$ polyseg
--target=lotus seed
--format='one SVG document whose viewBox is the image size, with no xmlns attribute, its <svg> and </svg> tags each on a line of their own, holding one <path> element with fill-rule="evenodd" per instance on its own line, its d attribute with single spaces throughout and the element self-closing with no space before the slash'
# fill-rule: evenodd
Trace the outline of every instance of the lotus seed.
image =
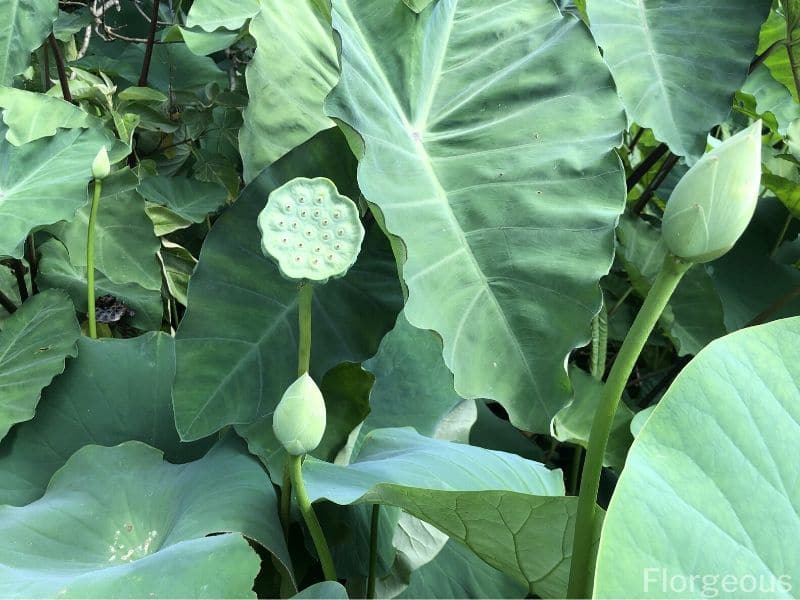
<svg viewBox="0 0 800 600">
<path fill-rule="evenodd" d="M 295 229 L 298 227 L 298 223 L 297 222 L 293 222 L 291 226 L 294 230 Z"/>
<path fill-rule="evenodd" d="M 342 246 L 338 243 L 334 245 L 334 249 L 336 250 L 339 250 L 341 247 Z"/>
<path fill-rule="evenodd" d="M 307 213 L 307 211 L 303 210 L 300 212 L 300 216 L 302 217 L 306 217 Z"/>
<path fill-rule="evenodd" d="M 320 196 L 318 198 L 317 196 L 316 202 L 319 206 L 320 203 L 321 205 L 323 201 L 323 197 L 321 196 Z"/>
<path fill-rule="evenodd" d="M 338 219 L 340 217 L 340 213 L 339 211 L 335 211 L 333 214 L 333 218 L 336 219 Z"/>
<path fill-rule="evenodd" d="M 298 200 L 299 203 L 302 204 L 304 203 L 304 197 L 302 196 L 300 196 Z"/>
<path fill-rule="evenodd" d="M 328 240 L 329 239 L 329 235 L 326 233 L 324 234 L 322 235 L 324 236 L 322 236 L 324 240 Z"/>
<path fill-rule="evenodd" d="M 322 224 L 323 226 L 327 226 L 329 222 L 328 219 L 323 219 Z"/>
<path fill-rule="evenodd" d="M 344 232 L 343 228 L 339 228 L 337 231 L 337 235 L 341 237 L 344 233 Z"/>
</svg>

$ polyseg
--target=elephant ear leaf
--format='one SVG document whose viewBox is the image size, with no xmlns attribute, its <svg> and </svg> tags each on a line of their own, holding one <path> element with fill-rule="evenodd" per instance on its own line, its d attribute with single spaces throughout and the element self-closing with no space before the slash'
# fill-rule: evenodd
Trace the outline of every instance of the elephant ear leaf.
<svg viewBox="0 0 800 600">
<path fill-rule="evenodd" d="M 364 196 L 378 211 L 389 233 L 402 239 L 406 257 L 402 274 L 410 296 L 405 309 L 409 324 L 441 334 L 445 362 L 455 375 L 455 389 L 462 397 L 496 399 L 508 410 L 512 423 L 527 430 L 547 432 L 550 420 L 569 397 L 569 383 L 564 367 L 564 356 L 588 339 L 591 319 L 600 308 L 599 279 L 608 271 L 613 255 L 613 230 L 625 197 L 619 158 L 613 152 L 625 123 L 611 76 L 585 26 L 573 17 L 562 15 L 550 0 L 510 0 L 500 10 L 492 3 L 439 0 L 416 14 L 401 2 L 378 0 L 334 0 L 332 25 L 341 38 L 342 78 L 325 103 L 329 115 L 353 128 L 364 141 L 358 180 Z"/>
</svg>

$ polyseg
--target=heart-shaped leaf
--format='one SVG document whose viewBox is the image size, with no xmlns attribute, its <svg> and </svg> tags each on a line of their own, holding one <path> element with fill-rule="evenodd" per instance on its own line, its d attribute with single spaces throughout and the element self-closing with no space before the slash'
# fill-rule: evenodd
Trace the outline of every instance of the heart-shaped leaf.
<svg viewBox="0 0 800 600">
<path fill-rule="evenodd" d="M 769 12 L 771 0 L 710 0 L 699 3 L 694 0 L 673 0 L 667 3 L 660 0 L 588 0 L 587 7 L 592 31 L 613 74 L 630 121 L 653 130 L 655 137 L 665 142 L 676 155 L 698 157 L 704 152 L 708 131 L 728 116 L 733 95 L 743 85 L 757 45 L 759 28 Z M 719 45 L 725 46 L 725 52 L 718 52 Z"/>
<path fill-rule="evenodd" d="M 600 305 L 598 281 L 608 271 L 613 253 L 613 229 L 625 198 L 620 163 L 614 152 L 625 122 L 611 77 L 585 27 L 573 17 L 562 15 L 551 0 L 512 0 L 501 5 L 473 0 L 439 0 L 417 15 L 403 3 L 380 0 L 334 0 L 333 26 L 341 38 L 342 78 L 325 103 L 328 114 L 355 129 L 364 141 L 358 180 L 366 200 L 377 205 L 388 232 L 402 239 L 405 250 L 403 276 L 409 295 L 404 314 L 413 326 L 438 332 L 443 339 L 445 364 L 455 373 L 455 389 L 462 397 L 495 399 L 506 408 L 514 425 L 533 431 L 547 431 L 550 419 L 570 396 L 563 357 L 589 338 L 590 322 Z"/>
</svg>

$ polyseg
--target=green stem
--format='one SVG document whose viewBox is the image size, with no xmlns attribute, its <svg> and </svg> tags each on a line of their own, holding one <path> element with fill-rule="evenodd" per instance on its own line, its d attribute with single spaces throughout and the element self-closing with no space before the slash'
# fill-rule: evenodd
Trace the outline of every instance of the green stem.
<svg viewBox="0 0 800 600">
<path fill-rule="evenodd" d="M 583 447 L 575 444 L 569 479 L 568 491 L 570 495 L 575 495 L 578 490 L 578 486 L 581 464 L 583 457 Z"/>
<path fill-rule="evenodd" d="M 330 581 L 337 581 L 337 578 L 333 561 L 326 539 L 312 506 L 306 491 L 302 477 L 302 456 L 289 455 L 288 460 L 292 485 L 294 489 L 299 508 L 309 530 L 320 560 L 325 578 Z"/>
<path fill-rule="evenodd" d="M 97 331 L 95 301 L 95 283 L 94 260 L 94 244 L 95 238 L 94 233 L 99 203 L 102 190 L 102 180 L 95 179 L 89 220 L 88 224 L 87 245 L 87 314 L 90 338 L 97 339 Z"/>
<path fill-rule="evenodd" d="M 691 264 L 672 256 L 668 255 L 633 324 L 625 339 L 609 373 L 591 429 L 581 482 L 577 512 L 568 590 L 568 598 L 582 598 L 591 596 L 588 579 L 593 543 L 593 535 L 596 525 L 596 501 L 605 452 L 615 414 L 628 379 L 648 338 L 676 287 Z"/>
<path fill-rule="evenodd" d="M 311 326 L 313 291 L 313 285 L 309 282 L 305 282 L 299 287 L 298 298 L 299 330 L 298 359 L 298 376 L 299 376 L 309 371 L 310 363 L 311 341 Z"/>
<path fill-rule="evenodd" d="M 790 211 L 776 240 L 770 253 L 770 256 L 774 256 L 780 246 L 783 242 L 793 219 L 793 215 Z"/>
<path fill-rule="evenodd" d="M 378 535 L 380 511 L 380 505 L 375 503 L 372 507 L 370 535 L 370 544 L 369 567 L 366 598 L 370 600 L 376 598 L 376 579 L 378 555 Z"/>
<path fill-rule="evenodd" d="M 285 539 L 288 543 L 288 538 L 291 514 L 291 477 L 288 460 L 284 465 L 283 477 L 281 489 L 280 504 L 280 518 Z"/>
</svg>

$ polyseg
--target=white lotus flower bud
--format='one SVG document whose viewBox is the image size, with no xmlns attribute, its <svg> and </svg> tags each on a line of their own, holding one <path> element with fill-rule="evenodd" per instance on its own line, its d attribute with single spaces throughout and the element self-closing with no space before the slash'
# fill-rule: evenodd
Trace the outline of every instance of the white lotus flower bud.
<svg viewBox="0 0 800 600">
<path fill-rule="evenodd" d="M 105 146 L 103 146 L 97 154 L 93 161 L 91 169 L 93 178 L 100 180 L 104 179 L 109 175 L 111 167 L 108 154 Z"/>
<path fill-rule="evenodd" d="M 273 430 L 276 436 L 288 453 L 296 456 L 305 454 L 315 449 L 322 439 L 326 426 L 326 410 L 322 393 L 308 373 L 304 373 L 293 383 L 286 390 L 273 415 Z"/>
<path fill-rule="evenodd" d="M 663 216 L 662 231 L 664 241 L 668 249 L 679 258 L 696 263 L 708 262 L 720 257 L 731 249 L 747 227 L 755 211 L 759 193 L 761 172 L 761 120 L 727 140 L 702 157 L 677 184 L 668 202 Z"/>
</svg>

